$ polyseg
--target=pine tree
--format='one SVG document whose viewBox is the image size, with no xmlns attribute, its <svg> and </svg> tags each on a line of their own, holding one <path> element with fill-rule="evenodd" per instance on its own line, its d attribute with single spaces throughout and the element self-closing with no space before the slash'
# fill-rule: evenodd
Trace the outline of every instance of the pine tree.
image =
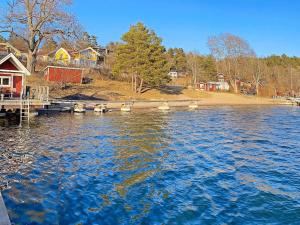
<svg viewBox="0 0 300 225">
<path fill-rule="evenodd" d="M 186 72 L 188 68 L 187 59 L 186 55 L 183 49 L 181 48 L 170 48 L 168 51 L 168 58 L 170 70 L 175 70 L 178 72 Z"/>
<path fill-rule="evenodd" d="M 137 23 L 136 25 L 130 27 L 130 29 L 122 38 L 123 42 L 117 48 L 115 53 L 116 57 L 115 59 L 115 63 L 113 67 L 113 74 L 117 76 L 122 74 L 126 74 L 132 77 L 133 90 L 140 93 L 146 90 L 145 89 L 151 88 L 158 87 L 165 84 L 169 81 L 168 70 L 169 72 L 168 64 L 166 58 L 166 53 L 165 48 L 161 45 L 162 41 L 155 33 L 155 32 L 148 29 L 141 23 Z M 136 86 L 139 81 L 139 87 Z"/>
<path fill-rule="evenodd" d="M 92 47 L 98 47 L 97 37 L 95 35 L 91 35 L 90 38 L 90 40 L 89 41 Z"/>
<path fill-rule="evenodd" d="M 1 34 L 0 37 L 0 42 L 6 42 L 6 40 Z"/>
<path fill-rule="evenodd" d="M 95 35 L 91 35 L 87 32 L 83 32 L 82 37 L 77 40 L 76 42 L 77 48 L 82 49 L 84 49 L 90 47 L 98 48 L 99 47 L 98 43 L 97 38 Z"/>
<path fill-rule="evenodd" d="M 216 80 L 217 71 L 216 66 L 215 60 L 210 56 L 200 56 L 200 66 L 202 75 L 202 79 L 203 81 L 207 81 Z"/>
</svg>

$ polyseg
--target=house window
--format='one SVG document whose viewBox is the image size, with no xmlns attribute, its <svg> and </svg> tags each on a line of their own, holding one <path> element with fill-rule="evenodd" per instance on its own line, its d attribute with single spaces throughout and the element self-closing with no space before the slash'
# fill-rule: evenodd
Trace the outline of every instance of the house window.
<svg viewBox="0 0 300 225">
<path fill-rule="evenodd" d="M 0 86 L 3 87 L 10 87 L 10 77 L 0 77 Z"/>
</svg>

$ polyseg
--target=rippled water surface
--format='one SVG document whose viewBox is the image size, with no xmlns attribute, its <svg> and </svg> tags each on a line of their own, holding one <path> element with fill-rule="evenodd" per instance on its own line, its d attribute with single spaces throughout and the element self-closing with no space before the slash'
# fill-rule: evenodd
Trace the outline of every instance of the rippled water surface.
<svg viewBox="0 0 300 225">
<path fill-rule="evenodd" d="M 300 224 L 300 108 L 284 107 L 210 107 L 194 111 L 177 110 L 166 113 L 154 111 L 139 111 L 128 114 L 114 113 L 98 116 L 91 113 L 83 116 L 67 115 L 38 118 L 30 128 L 0 128 L 0 169 L 2 193 L 13 224 L 178 224 Z"/>
</svg>

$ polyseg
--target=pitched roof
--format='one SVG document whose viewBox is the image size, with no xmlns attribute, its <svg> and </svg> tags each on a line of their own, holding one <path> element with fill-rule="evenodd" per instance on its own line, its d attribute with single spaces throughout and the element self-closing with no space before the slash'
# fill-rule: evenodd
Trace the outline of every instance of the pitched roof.
<svg viewBox="0 0 300 225">
<path fill-rule="evenodd" d="M 4 55 L 0 55 L 0 65 L 1 65 L 5 62 L 9 60 L 10 60 L 10 61 L 18 70 L 19 71 L 23 73 L 28 76 L 30 75 L 30 73 L 22 63 L 11 53 L 10 54 Z"/>
<path fill-rule="evenodd" d="M 97 50 L 92 47 L 87 47 L 89 48 L 86 48 L 78 51 L 80 52 L 88 50 L 90 50 L 94 52 L 99 56 L 100 56 L 100 54 Z"/>
<path fill-rule="evenodd" d="M 49 55 L 47 56 L 53 57 L 56 53 L 58 50 L 62 49 L 67 53 L 71 56 L 70 57 L 74 56 L 75 52 L 76 53 L 78 52 L 75 50 L 69 49 L 71 50 L 61 47 L 56 48 L 54 51 L 52 51 L 46 55 Z"/>
<path fill-rule="evenodd" d="M 1 43 L 0 44 L 0 52 L 7 52 L 10 50 L 8 49 L 12 49 L 14 52 L 18 52 L 20 53 L 22 52 L 18 49 L 14 47 L 14 46 L 7 42 L 3 42 Z"/>
</svg>

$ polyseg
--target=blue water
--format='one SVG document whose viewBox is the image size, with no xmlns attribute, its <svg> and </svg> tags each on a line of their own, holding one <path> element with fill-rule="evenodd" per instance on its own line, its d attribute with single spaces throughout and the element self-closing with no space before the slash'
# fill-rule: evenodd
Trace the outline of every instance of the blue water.
<svg viewBox="0 0 300 225">
<path fill-rule="evenodd" d="M 13 224 L 198 224 L 300 224 L 300 108 L 292 107 L 254 107 L 208 107 L 195 111 L 179 110 L 163 113 L 156 111 L 138 111 L 126 115 L 118 112 L 99 116 L 90 113 L 84 116 L 66 115 L 38 118 L 30 128 L 0 128 L 0 169 L 2 193 Z"/>
</svg>

